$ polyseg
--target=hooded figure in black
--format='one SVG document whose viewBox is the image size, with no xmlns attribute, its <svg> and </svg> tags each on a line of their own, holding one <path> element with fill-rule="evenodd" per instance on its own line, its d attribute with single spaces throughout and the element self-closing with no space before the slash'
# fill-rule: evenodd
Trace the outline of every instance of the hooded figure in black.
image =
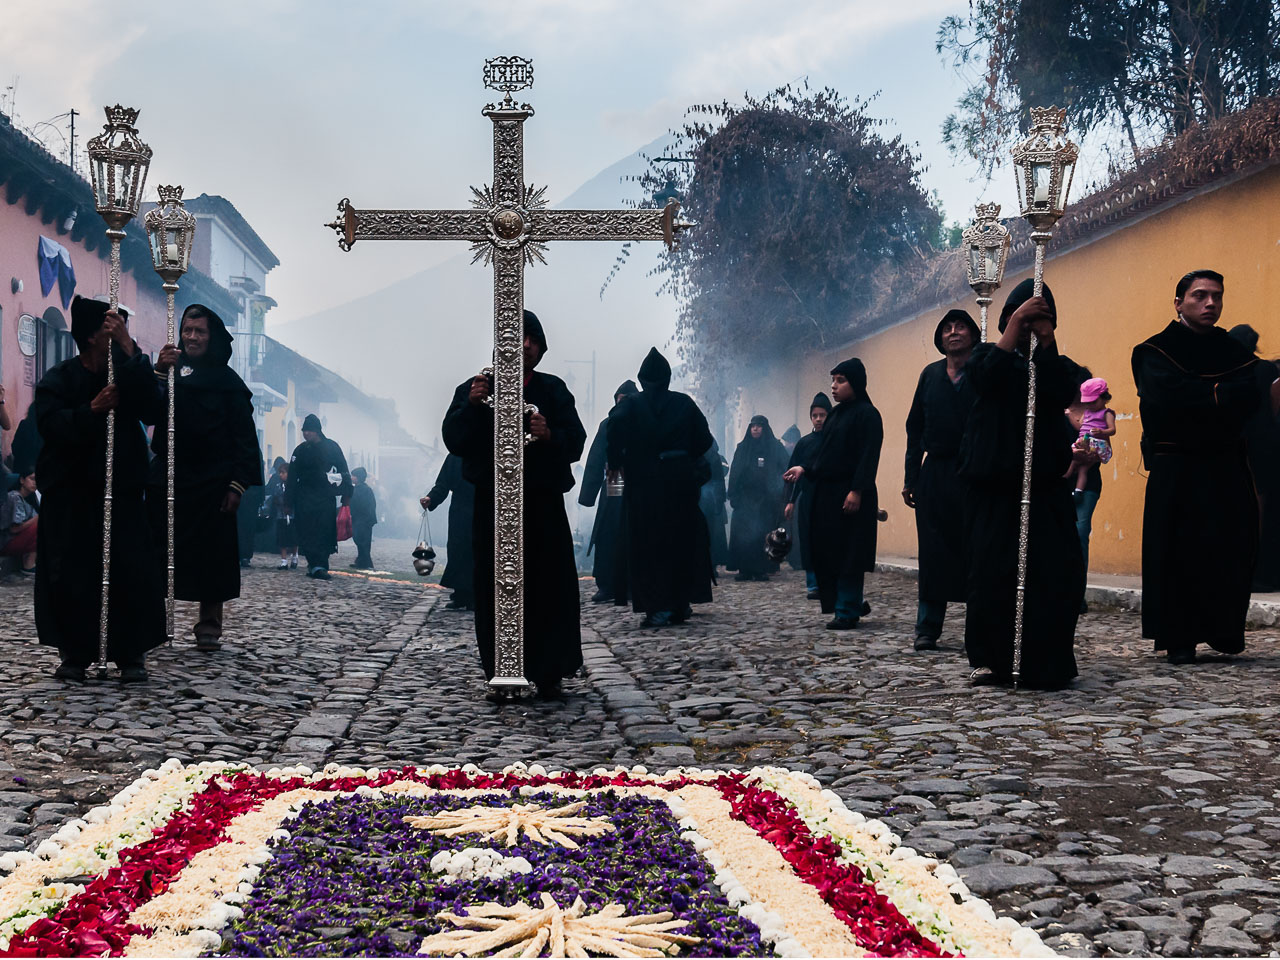
<svg viewBox="0 0 1280 960">
<path fill-rule="evenodd" d="M 823 391 L 814 396 L 809 412 L 812 431 L 797 442 L 789 460 L 787 478 L 787 503 L 785 513 L 792 531 L 793 543 L 792 560 L 805 570 L 808 599 L 819 599 L 816 576 L 812 561 L 809 526 L 814 484 L 810 470 L 814 458 L 821 444 L 821 432 L 832 409 L 831 401 Z"/>
<path fill-rule="evenodd" d="M 35 584 L 35 622 L 41 645 L 58 647 L 62 662 L 55 675 L 64 680 L 84 680 L 86 667 L 97 659 L 102 571 L 107 410 L 117 411 L 113 459 L 113 510 L 107 656 L 120 667 L 125 682 L 146 680 L 144 653 L 165 641 L 164 582 L 157 574 L 144 498 L 148 467 L 147 440 L 141 424 L 163 422 L 164 404 L 152 364 L 126 331 L 124 310 L 112 315 L 104 302 L 77 297 L 72 304 L 72 333 L 80 354 L 53 366 L 37 385 L 32 413 L 44 442 L 35 467 L 42 500 L 37 535 L 38 563 Z M 107 388 L 107 350 L 114 352 L 116 386 Z"/>
<path fill-rule="evenodd" d="M 728 522 L 726 484 L 727 466 L 715 439 L 703 457 L 708 478 L 700 487 L 699 506 L 707 525 L 709 537 L 712 569 L 730 563 L 726 529 Z"/>
<path fill-rule="evenodd" d="M 1174 302 L 1180 318 L 1133 349 L 1132 368 L 1140 402 L 1143 461 L 1149 473 L 1146 489 L 1142 552 L 1143 598 L 1143 634 L 1175 664 L 1194 662 L 1198 642 L 1228 654 L 1241 653 L 1259 536 L 1258 506 L 1247 454 L 1245 430 L 1260 406 L 1273 417 L 1276 370 L 1216 325 L 1222 311 L 1223 277 L 1213 271 L 1195 271 L 1178 281 Z"/>
<path fill-rule="evenodd" d="M 442 586 L 453 591 L 448 609 L 475 609 L 474 584 L 475 567 L 472 540 L 475 503 L 475 487 L 463 474 L 462 459 L 451 453 L 446 456 L 433 486 L 420 503 L 427 511 L 434 511 L 449 498 L 447 546 L 447 561 L 440 581 Z"/>
<path fill-rule="evenodd" d="M 809 525 L 811 561 L 815 574 L 823 613 L 835 614 L 827 629 L 841 630 L 855 628 L 867 609 L 864 598 L 864 575 L 874 568 L 877 537 L 878 496 L 875 481 L 883 438 L 882 418 L 866 392 L 866 369 L 858 358 L 849 358 L 832 369 L 832 397 L 837 401 L 821 432 L 821 442 L 805 472 L 813 483 L 813 503 Z"/>
<path fill-rule="evenodd" d="M 362 467 L 357 467 L 351 472 L 352 482 L 352 491 L 350 499 L 350 509 L 352 524 L 352 538 L 357 550 L 357 557 L 350 566 L 355 569 L 372 570 L 374 565 L 370 554 L 373 528 L 378 523 L 376 497 L 368 482 L 368 472 Z"/>
<path fill-rule="evenodd" d="M 176 599 L 200 602 L 199 618 L 193 628 L 198 650 L 218 650 L 223 629 L 223 602 L 240 596 L 240 556 L 236 516 L 246 489 L 263 484 L 261 456 L 253 417 L 252 394 L 230 366 L 233 339 L 219 316 L 205 305 L 193 304 L 184 310 L 179 327 L 179 347 L 165 346 L 155 367 L 160 374 L 175 366 L 175 519 L 174 554 Z M 167 568 L 167 420 L 153 432 L 153 453 L 147 495 L 148 511 L 161 577 Z"/>
<path fill-rule="evenodd" d="M 1037 385 L 1021 680 L 1027 686 L 1051 689 L 1063 687 L 1078 674 L 1072 644 L 1084 588 L 1084 568 L 1070 483 L 1063 477 L 1072 461 L 1075 435 L 1064 412 L 1076 396 L 1081 368 L 1056 350 L 1057 315 L 1052 293 L 1046 285 L 1042 298 L 1032 298 L 1032 281 L 1027 279 L 1012 291 L 1000 315 L 1001 339 L 976 346 L 965 368 L 976 395 L 961 448 L 958 474 L 967 482 L 964 536 L 969 558 L 965 642 L 975 682 L 1006 682 L 1012 678 L 1019 533 L 1029 371 L 1026 353 L 1033 330 L 1040 339 L 1035 355 Z"/>
<path fill-rule="evenodd" d="M 330 580 L 329 557 L 337 551 L 337 498 L 347 505 L 352 491 L 350 474 L 344 454 L 338 444 L 324 435 L 321 422 L 315 414 L 309 414 L 304 420 L 302 429 L 304 440 L 294 451 L 290 463 L 286 491 L 294 509 L 299 550 L 306 559 L 308 567 L 307 576 L 318 580 Z"/>
<path fill-rule="evenodd" d="M 602 603 L 614 600 L 616 593 L 617 554 L 622 521 L 622 497 L 605 495 L 601 500 L 595 516 L 588 551 L 595 551 L 593 574 L 597 588 L 592 598 L 593 602 Z M 578 502 L 582 506 L 593 507 L 606 482 L 607 462 L 607 425 L 609 421 L 607 416 L 599 425 L 587 456 Z M 615 408 L 626 397 L 638 394 L 639 390 L 633 381 L 627 380 L 614 392 Z"/>
<path fill-rule="evenodd" d="M 624 547 L 618 554 L 627 579 L 620 578 L 615 603 L 625 605 L 629 596 L 634 611 L 645 613 L 645 626 L 662 626 L 685 621 L 691 614 L 691 604 L 710 602 L 713 576 L 707 526 L 699 505 L 700 489 L 709 476 L 705 455 L 714 443 L 705 418 L 689 395 L 670 390 L 671 367 L 664 357 L 653 347 L 638 372 L 642 393 L 624 398 L 611 412 L 607 424 L 607 462 L 610 471 L 620 471 L 624 480 Z"/>
<path fill-rule="evenodd" d="M 738 570 L 737 581 L 767 580 L 769 574 L 778 570 L 778 564 L 765 553 L 765 538 L 769 532 L 780 526 L 783 518 L 785 491 L 783 475 L 788 468 L 788 453 L 773 434 L 766 417 L 758 415 L 752 417 L 743 439 L 736 448 L 729 473 L 727 494 L 732 510 L 729 545 L 730 553 L 730 568 Z"/>
<path fill-rule="evenodd" d="M 967 311 L 951 310 L 937 323 L 933 343 L 944 358 L 930 364 L 922 370 L 906 422 L 906 448 L 903 499 L 915 511 L 919 562 L 918 603 L 915 644 L 917 650 L 936 649 L 942 629 L 947 603 L 965 600 L 967 585 L 967 569 L 964 546 L 964 485 L 958 476 L 959 452 L 976 393 L 964 369 L 980 337 L 980 330 Z"/>
<path fill-rule="evenodd" d="M 524 446 L 524 674 L 544 696 L 559 696 L 562 679 L 573 676 L 582 665 L 579 592 L 573 542 L 563 496 L 575 484 L 570 466 L 581 458 L 587 435 L 577 414 L 573 396 L 560 378 L 534 370 L 548 346 L 537 315 L 524 311 L 524 399 L 539 409 L 528 417 L 528 432 L 535 438 Z M 478 376 L 459 385 L 444 419 L 442 434 L 448 450 L 462 458 L 463 475 L 475 485 L 473 536 L 475 564 L 475 630 L 486 679 L 495 676 L 494 410 L 485 402 L 494 388 L 488 377 Z"/>
</svg>

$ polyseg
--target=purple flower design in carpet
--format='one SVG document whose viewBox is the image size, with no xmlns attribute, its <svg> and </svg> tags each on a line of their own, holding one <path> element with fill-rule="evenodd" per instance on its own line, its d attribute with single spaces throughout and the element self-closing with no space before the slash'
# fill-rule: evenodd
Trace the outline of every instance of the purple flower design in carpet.
<svg viewBox="0 0 1280 960">
<path fill-rule="evenodd" d="M 410 826 L 405 819 L 481 805 L 504 806 L 525 802 L 556 808 L 578 800 L 552 793 L 380 798 L 339 798 L 306 807 L 288 826 L 292 837 L 277 842 L 244 908 L 244 916 L 224 932 L 224 956 L 413 956 L 423 938 L 443 929 L 435 915 L 445 910 L 465 915 L 468 903 L 536 904 L 544 892 L 566 907 L 579 895 L 593 912 L 614 901 L 625 906 L 629 915 L 670 911 L 688 924 L 677 932 L 701 937 L 701 943 L 682 949 L 681 956 L 769 956 L 755 925 L 739 916 L 713 881 L 714 870 L 681 834 L 668 806 L 657 800 L 605 791 L 589 795 L 579 816 L 608 819 L 616 830 L 598 837 L 582 838 L 580 850 L 539 844 L 524 836 L 511 848 L 466 837 L 445 838 Z M 525 857 L 534 870 L 496 880 L 480 878 L 454 881 L 429 869 L 433 855 L 477 845 L 498 848 L 504 855 Z"/>
</svg>

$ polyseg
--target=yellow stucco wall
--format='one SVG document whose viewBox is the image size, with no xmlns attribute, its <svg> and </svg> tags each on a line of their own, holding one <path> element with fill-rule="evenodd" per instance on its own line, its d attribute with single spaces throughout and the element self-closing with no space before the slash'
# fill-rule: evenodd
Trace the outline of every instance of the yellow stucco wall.
<svg viewBox="0 0 1280 960">
<path fill-rule="evenodd" d="M 1051 250 L 1045 277 L 1055 295 L 1059 316 L 1058 339 L 1061 350 L 1109 382 L 1118 421 L 1113 460 L 1103 467 L 1104 491 L 1096 512 L 1090 548 L 1091 571 L 1130 574 L 1140 573 L 1141 522 L 1145 480 L 1139 449 L 1140 426 L 1130 364 L 1132 346 L 1161 329 L 1174 315 L 1172 300 L 1176 279 L 1191 269 L 1208 267 L 1226 276 L 1223 327 L 1249 322 L 1261 335 L 1260 354 L 1280 358 L 1280 319 L 1275 312 L 1280 292 L 1280 165 L 1169 206 L 1143 219 L 1129 221 L 1089 243 L 1054 258 Z M 753 386 L 745 403 L 770 416 L 779 435 L 795 419 L 807 433 L 807 404 L 814 391 L 829 389 L 828 369 L 845 356 L 858 355 L 868 367 L 868 390 L 885 421 L 885 440 L 877 483 L 890 520 L 880 526 L 880 555 L 915 556 L 914 516 L 901 500 L 906 417 L 921 367 L 939 358 L 931 340 L 938 318 L 951 307 L 967 308 L 977 319 L 978 311 L 971 299 L 946 303 L 856 343 L 799 359 L 792 376 Z M 1030 273 L 1008 276 L 992 310 L 992 332 L 1005 293 Z"/>
</svg>

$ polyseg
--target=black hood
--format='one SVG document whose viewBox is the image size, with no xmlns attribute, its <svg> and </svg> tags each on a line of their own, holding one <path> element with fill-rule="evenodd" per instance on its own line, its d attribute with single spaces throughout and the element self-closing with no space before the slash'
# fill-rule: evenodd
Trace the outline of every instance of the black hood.
<svg viewBox="0 0 1280 960">
<path fill-rule="evenodd" d="M 103 301 L 77 295 L 73 300 L 71 306 L 72 323 L 70 329 L 74 340 L 79 347 L 95 335 L 105 322 L 105 315 L 109 310 L 109 304 Z M 128 319 L 128 312 L 122 308 L 116 308 L 123 318 Z"/>
<path fill-rule="evenodd" d="M 1000 315 L 998 327 L 1000 332 L 1004 332 L 1013 313 L 1034 295 L 1034 286 L 1032 278 L 1027 278 L 1020 283 L 1012 290 L 1003 307 Z M 1055 328 L 1057 324 L 1055 300 L 1051 290 L 1047 284 L 1042 284 L 1042 296 L 1045 300 L 1053 317 L 1053 324 Z"/>
<path fill-rule="evenodd" d="M 831 369 L 830 373 L 833 377 L 838 374 L 844 376 L 853 388 L 855 399 L 869 399 L 866 391 L 867 379 L 865 367 L 861 360 L 855 357 L 847 359 Z"/>
<path fill-rule="evenodd" d="M 663 355 L 654 347 L 649 351 L 638 372 L 638 378 L 643 389 L 668 389 L 672 373 L 670 365 Z"/>
<path fill-rule="evenodd" d="M 954 309 L 947 312 L 942 318 L 935 329 L 933 340 L 936 350 L 945 355 L 945 350 L 942 344 L 942 336 L 943 328 L 953 322 L 963 322 L 971 332 L 972 344 L 976 345 L 982 339 L 979 327 L 968 312 L 960 309 Z"/>
<path fill-rule="evenodd" d="M 210 339 L 206 354 L 197 361 L 182 353 L 182 362 L 193 367 L 227 366 L 231 358 L 233 338 L 218 314 L 205 305 L 197 303 L 188 306 L 183 312 L 178 331 L 178 342 L 181 347 L 181 327 L 190 317 L 197 316 L 206 318 L 210 335 Z"/>
<path fill-rule="evenodd" d="M 544 331 L 539 319 L 535 313 L 526 309 L 523 312 L 523 327 L 524 335 L 532 339 L 539 345 L 542 355 L 546 354 L 548 347 Z"/>
</svg>

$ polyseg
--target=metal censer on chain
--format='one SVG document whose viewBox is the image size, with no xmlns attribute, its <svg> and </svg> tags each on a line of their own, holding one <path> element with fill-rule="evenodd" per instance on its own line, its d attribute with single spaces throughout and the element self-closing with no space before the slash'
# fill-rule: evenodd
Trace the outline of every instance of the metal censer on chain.
<svg viewBox="0 0 1280 960">
<path fill-rule="evenodd" d="M 1050 108 L 1032 108 L 1032 126 L 1028 137 L 1013 148 L 1012 157 L 1015 166 L 1021 215 L 1032 227 L 1031 238 L 1035 246 L 1033 296 L 1042 296 L 1045 253 L 1054 226 L 1064 213 L 1078 150 L 1065 134 L 1065 110 Z M 1036 380 L 1035 352 L 1038 346 L 1038 337 L 1032 332 L 1027 360 L 1029 372 L 1020 513 L 1012 675 L 1015 689 L 1021 677 L 1025 614 L 1025 596 L 1031 497 L 1032 463 L 1035 426 Z"/>
<path fill-rule="evenodd" d="M 438 210 L 356 210 L 346 198 L 338 206 L 338 219 L 326 225 L 338 232 L 340 249 L 349 250 L 359 240 L 450 240 L 471 242 L 475 261 L 494 266 L 493 440 L 495 553 L 494 560 L 495 673 L 489 685 L 507 693 L 528 686 L 524 661 L 524 582 L 523 497 L 524 447 L 531 439 L 525 428 L 523 345 L 524 269 L 536 263 L 545 263 L 547 241 L 630 240 L 661 240 L 672 246 L 679 231 L 691 225 L 676 218 L 680 204 L 673 199 L 660 209 L 549 210 L 546 205 L 545 189 L 524 183 L 523 126 L 535 112 L 529 104 L 516 103 L 511 93 L 533 86 L 533 61 L 515 55 L 489 59 L 484 66 L 484 85 L 505 94 L 500 103 L 487 105 L 481 113 L 493 122 L 493 182 L 473 191 L 472 209 Z"/>
<path fill-rule="evenodd" d="M 106 235 L 110 241 L 109 306 L 113 312 L 118 308 L 121 270 L 121 242 L 125 236 L 124 226 L 137 215 L 152 153 L 152 149 L 140 140 L 134 125 L 140 111 L 118 105 L 105 108 L 107 120 L 102 133 L 88 141 L 86 146 L 96 209 L 107 224 Z M 99 679 L 106 679 L 107 673 L 113 484 L 113 469 L 116 419 L 114 410 L 107 413 L 107 424 L 102 546 L 103 556 L 97 673 Z M 108 343 L 107 360 L 107 384 L 115 383 L 113 347 Z"/>
<path fill-rule="evenodd" d="M 158 186 L 159 205 L 146 213 L 144 223 L 150 243 L 153 265 L 162 280 L 167 302 L 167 344 L 176 345 L 175 316 L 175 296 L 179 286 L 177 281 L 188 269 L 197 221 L 196 217 L 186 210 L 182 202 L 183 188 L 179 186 Z M 171 366 L 167 373 L 167 435 L 166 454 L 167 562 L 166 635 L 171 644 L 174 638 L 175 522 L 175 367 Z"/>
<path fill-rule="evenodd" d="M 975 292 L 980 311 L 980 331 L 982 343 L 987 341 L 988 311 L 994 291 L 1001 286 L 1010 246 L 1010 230 L 999 220 L 1000 204 L 976 204 L 976 220 L 962 232 L 962 251 L 965 256 L 968 283 Z"/>
</svg>

